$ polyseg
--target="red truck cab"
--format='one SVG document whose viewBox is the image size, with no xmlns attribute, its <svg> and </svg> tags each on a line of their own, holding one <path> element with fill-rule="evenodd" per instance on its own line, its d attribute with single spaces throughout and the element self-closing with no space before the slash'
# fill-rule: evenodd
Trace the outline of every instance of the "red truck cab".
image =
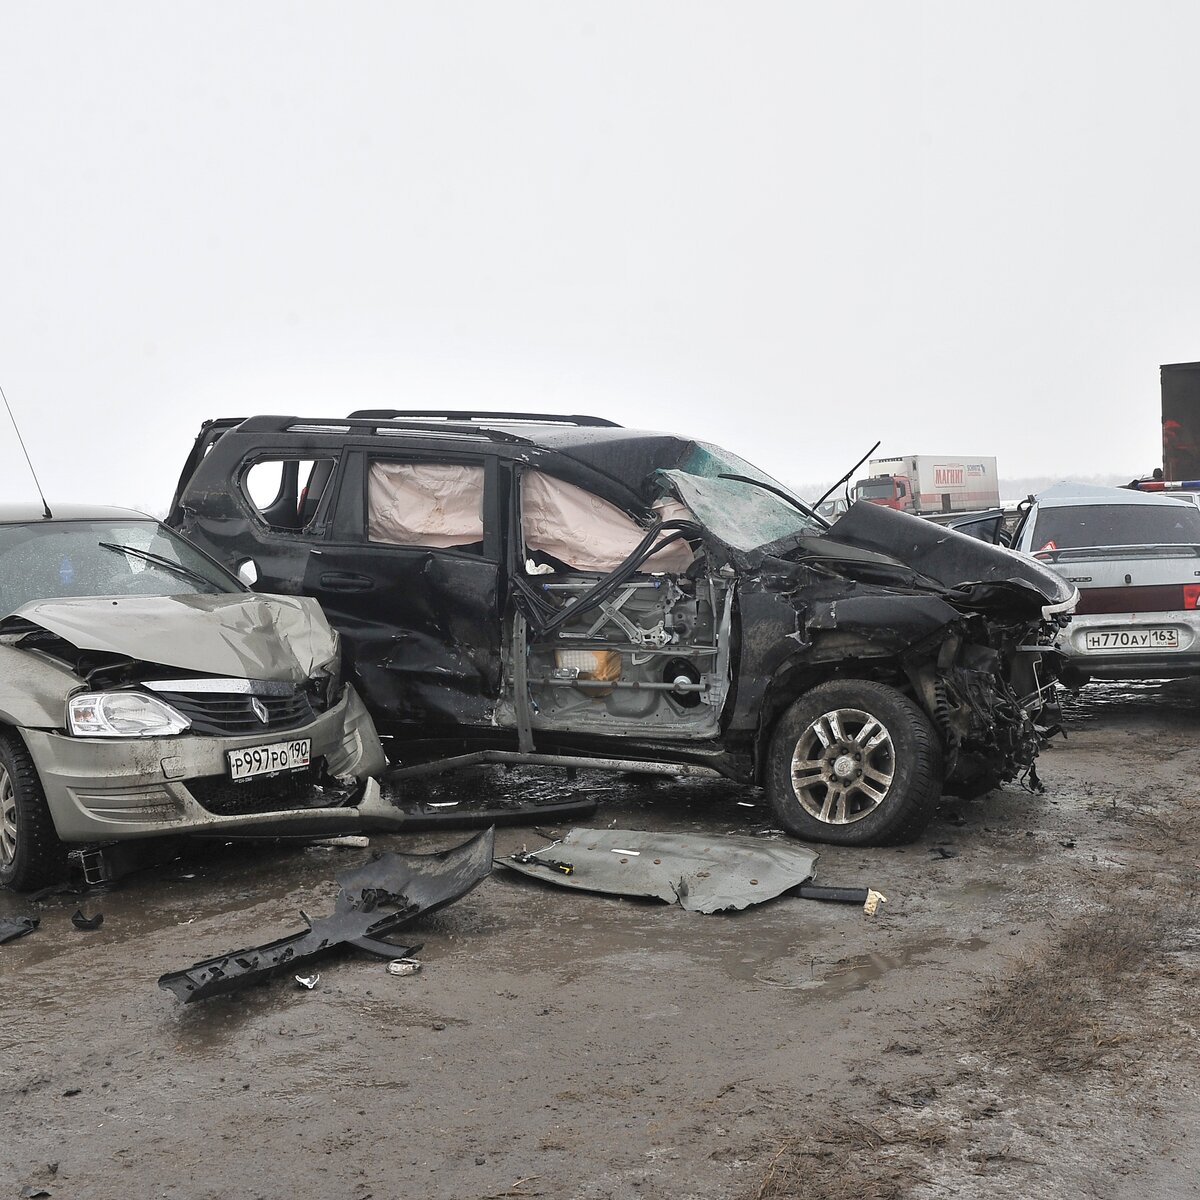
<svg viewBox="0 0 1200 1200">
<path fill-rule="evenodd" d="M 906 476 L 892 475 L 880 475 L 859 481 L 855 486 L 855 495 L 857 499 L 900 511 L 910 511 L 912 507 L 912 491 L 909 480 Z"/>
</svg>

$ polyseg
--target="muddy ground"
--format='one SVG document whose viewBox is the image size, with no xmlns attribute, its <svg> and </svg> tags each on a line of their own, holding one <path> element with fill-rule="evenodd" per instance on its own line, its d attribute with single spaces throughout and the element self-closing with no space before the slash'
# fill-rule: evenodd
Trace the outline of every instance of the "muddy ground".
<svg viewBox="0 0 1200 1200">
<path fill-rule="evenodd" d="M 975 804 L 948 804 L 918 845 L 880 851 L 821 849 L 818 882 L 873 886 L 889 898 L 878 914 L 786 897 L 739 914 L 703 916 L 663 905 L 568 892 L 499 870 L 470 896 L 419 923 L 423 973 L 391 978 L 381 962 L 352 954 L 324 963 L 314 992 L 283 979 L 249 993 L 187 1007 L 154 985 L 158 974 L 296 929 L 298 908 L 321 914 L 333 899 L 332 875 L 372 851 L 286 847 L 212 848 L 81 901 L 106 919 L 95 933 L 71 927 L 76 895 L 30 902 L 0 894 L 0 915 L 36 912 L 42 927 L 0 950 L 0 1200 L 44 1191 L 54 1197 L 580 1197 L 860 1197 L 1192 1197 L 1200 1191 L 1197 1096 L 1200 948 L 1195 894 L 1200 837 L 1200 687 L 1177 685 L 1098 686 L 1071 707 L 1070 739 L 1042 757 L 1045 797 L 1009 787 Z M 596 823 L 647 829 L 755 834 L 772 826 L 758 795 L 729 785 L 487 774 L 461 782 L 465 789 L 604 790 Z M 436 850 L 467 834 L 375 838 L 373 848 Z M 499 852 L 541 843 L 531 829 L 502 829 Z"/>
</svg>

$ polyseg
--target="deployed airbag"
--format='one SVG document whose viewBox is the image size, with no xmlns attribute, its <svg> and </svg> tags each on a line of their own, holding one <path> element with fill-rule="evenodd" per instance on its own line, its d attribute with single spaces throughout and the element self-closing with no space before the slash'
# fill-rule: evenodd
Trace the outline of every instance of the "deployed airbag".
<svg viewBox="0 0 1200 1200">
<path fill-rule="evenodd" d="M 577 486 L 541 472 L 530 470 L 523 474 L 521 499 L 523 532 L 527 551 L 544 553 L 579 571 L 608 573 L 624 563 L 648 532 L 615 505 Z M 693 560 L 692 551 L 685 541 L 677 540 L 645 561 L 640 570 L 645 573 L 661 572 L 678 573 L 685 571 Z M 662 512 L 663 519 L 678 515 L 678 511 Z"/>
<path fill-rule="evenodd" d="M 457 464 L 375 462 L 370 465 L 368 484 L 368 534 L 371 541 L 398 545 L 449 548 L 477 543 L 483 540 L 482 506 L 484 485 L 483 467 Z"/>
</svg>

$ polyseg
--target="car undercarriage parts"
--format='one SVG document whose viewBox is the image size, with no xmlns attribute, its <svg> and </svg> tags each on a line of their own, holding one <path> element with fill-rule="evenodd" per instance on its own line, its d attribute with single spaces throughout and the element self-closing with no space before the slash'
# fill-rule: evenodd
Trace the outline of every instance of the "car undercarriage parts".
<svg viewBox="0 0 1200 1200">
<path fill-rule="evenodd" d="M 677 835 L 630 830 L 574 828 L 561 840 L 537 851 L 521 853 L 498 861 L 506 868 L 565 887 L 617 895 L 656 898 L 702 914 L 742 908 L 776 897 L 812 878 L 818 854 L 797 844 L 734 836 Z"/>
<path fill-rule="evenodd" d="M 433 855 L 384 854 L 361 867 L 337 877 L 340 887 L 332 915 L 314 920 L 301 913 L 309 928 L 265 945 L 203 961 L 183 970 L 162 975 L 157 983 L 186 1003 L 241 989 L 282 973 L 295 973 L 298 966 L 346 944 L 390 960 L 410 956 L 417 946 L 402 946 L 387 940 L 387 936 L 423 913 L 431 912 L 467 894 L 491 872 L 495 832 L 490 828 L 458 847 Z"/>
<path fill-rule="evenodd" d="M 544 822 L 559 823 L 590 818 L 600 800 L 590 789 L 583 791 L 536 787 L 482 786 L 470 779 L 430 790 L 425 786 L 408 787 L 410 780 L 426 778 L 432 783 L 437 776 L 505 759 L 493 759 L 490 752 L 477 752 L 391 768 L 382 781 L 389 787 L 379 804 L 388 806 L 387 826 L 392 832 L 449 829 L 474 829 Z M 569 779 L 575 768 L 566 763 Z"/>
<path fill-rule="evenodd" d="M 443 773 L 483 764 L 524 765 L 625 772 L 676 778 L 716 778 L 720 773 L 709 767 L 690 763 L 662 762 L 577 755 L 527 753 L 497 750 L 485 750 L 394 768 L 386 775 L 389 781 Z"/>
</svg>

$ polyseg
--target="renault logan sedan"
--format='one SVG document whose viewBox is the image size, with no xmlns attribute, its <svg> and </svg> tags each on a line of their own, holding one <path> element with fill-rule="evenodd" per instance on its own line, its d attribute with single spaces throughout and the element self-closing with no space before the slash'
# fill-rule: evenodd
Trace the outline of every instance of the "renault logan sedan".
<svg viewBox="0 0 1200 1200">
<path fill-rule="evenodd" d="M 177 834 L 270 834 L 325 830 L 347 823 L 346 808 L 386 763 L 373 723 L 353 688 L 339 679 L 339 643 L 315 600 L 256 594 L 180 536 L 144 514 L 117 508 L 75 508 L 48 519 L 38 510 L 0 508 L 0 884 L 23 890 L 43 886 L 65 872 L 67 847 Z"/>
</svg>

